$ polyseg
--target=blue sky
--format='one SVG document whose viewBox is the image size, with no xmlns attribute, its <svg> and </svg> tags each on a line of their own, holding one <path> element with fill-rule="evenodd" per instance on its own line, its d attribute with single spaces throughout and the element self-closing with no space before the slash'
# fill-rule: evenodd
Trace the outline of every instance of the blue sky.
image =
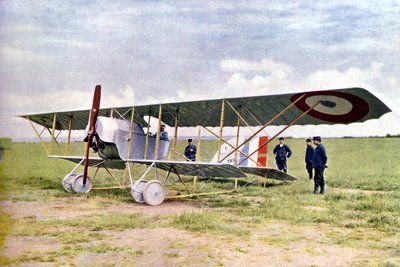
<svg viewBox="0 0 400 267">
<path fill-rule="evenodd" d="M 293 127 L 287 134 L 302 137 L 316 133 L 327 136 L 400 134 L 400 79 L 398 75 L 400 67 L 400 1 L 34 1 L 17 1 L 0 1 L 0 102 L 0 136 L 13 136 L 17 138 L 29 138 L 35 136 L 27 122 L 13 116 L 20 114 L 89 108 L 94 86 L 101 83 L 103 87 L 103 107 L 238 96 L 285 93 L 306 90 L 339 88 L 357 86 L 366 88 L 383 100 L 394 112 L 384 115 L 381 119 L 353 125 Z M 275 132 L 278 127 L 271 127 L 268 131 Z"/>
</svg>

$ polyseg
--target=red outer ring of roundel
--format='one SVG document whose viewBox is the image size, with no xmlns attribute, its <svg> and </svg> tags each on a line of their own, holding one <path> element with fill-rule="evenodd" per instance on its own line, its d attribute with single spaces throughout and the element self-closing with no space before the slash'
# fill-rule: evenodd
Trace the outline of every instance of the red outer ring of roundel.
<svg viewBox="0 0 400 267">
<path fill-rule="evenodd" d="M 317 91 L 313 92 L 302 93 L 296 94 L 291 97 L 291 101 L 293 102 L 305 94 L 305 96 L 295 104 L 298 108 L 304 112 L 308 110 L 311 107 L 306 103 L 306 99 L 311 96 L 318 95 L 330 95 L 339 97 L 348 100 L 352 105 L 352 110 L 346 114 L 340 115 L 335 115 L 323 113 L 313 109 L 307 113 L 308 115 L 325 121 L 337 123 L 349 123 L 357 121 L 361 119 L 368 114 L 369 110 L 369 106 L 367 102 L 363 99 L 355 95 L 350 94 L 342 92 L 334 91 Z"/>
</svg>

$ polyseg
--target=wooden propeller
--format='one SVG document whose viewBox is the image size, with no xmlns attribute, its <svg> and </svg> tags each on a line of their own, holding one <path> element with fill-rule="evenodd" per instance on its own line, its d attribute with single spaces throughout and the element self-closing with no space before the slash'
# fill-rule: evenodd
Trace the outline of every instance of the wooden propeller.
<svg viewBox="0 0 400 267">
<path fill-rule="evenodd" d="M 89 152 L 92 141 L 95 134 L 95 127 L 97 119 L 99 112 L 101 96 L 101 87 L 100 85 L 96 85 L 92 104 L 92 108 L 89 117 L 89 127 L 86 138 L 85 139 L 86 144 L 85 145 L 85 161 L 84 170 L 83 185 L 86 185 L 87 176 L 89 163 Z"/>
</svg>

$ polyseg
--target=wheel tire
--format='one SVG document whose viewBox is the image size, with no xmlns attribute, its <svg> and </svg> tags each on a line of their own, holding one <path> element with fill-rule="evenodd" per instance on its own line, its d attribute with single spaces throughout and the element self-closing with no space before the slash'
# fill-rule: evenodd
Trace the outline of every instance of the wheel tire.
<svg viewBox="0 0 400 267">
<path fill-rule="evenodd" d="M 89 193 L 92 187 L 92 182 L 89 176 L 87 176 L 86 183 L 87 184 L 83 185 L 83 181 L 84 175 L 82 174 L 78 174 L 72 184 L 72 188 L 74 192 L 79 193 Z"/>
<path fill-rule="evenodd" d="M 133 186 L 131 188 L 131 194 L 135 202 L 140 203 L 144 203 L 145 201 L 143 196 L 143 192 L 144 188 L 145 187 L 147 182 L 146 180 L 142 180 L 142 181 L 139 182 L 139 181 L 134 182 Z"/>
<path fill-rule="evenodd" d="M 61 182 L 62 186 L 66 192 L 73 192 L 72 186 L 74 182 L 77 175 L 78 174 L 73 173 L 71 174 L 67 174 Z"/>
<path fill-rule="evenodd" d="M 166 193 L 164 187 L 159 180 L 149 180 L 151 181 L 147 182 L 144 188 L 143 193 L 144 201 L 149 205 L 153 206 L 160 205 L 164 201 Z"/>
</svg>

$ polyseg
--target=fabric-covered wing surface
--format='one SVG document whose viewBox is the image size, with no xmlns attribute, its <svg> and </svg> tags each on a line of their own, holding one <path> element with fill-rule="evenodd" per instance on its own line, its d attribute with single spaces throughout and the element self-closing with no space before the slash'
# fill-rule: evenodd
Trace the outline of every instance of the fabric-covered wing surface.
<svg viewBox="0 0 400 267">
<path fill-rule="evenodd" d="M 228 178 L 235 178 L 246 177 L 246 174 L 254 175 L 282 181 L 293 181 L 297 179 L 290 175 L 275 169 L 269 168 L 243 167 L 238 168 L 232 165 L 217 163 L 202 163 L 179 161 L 165 161 L 159 160 L 155 161 L 151 160 L 129 160 L 129 162 L 150 165 L 154 162 L 157 168 L 168 171 L 173 168 L 181 175 L 199 176 L 205 178 L 215 177 Z M 125 161 L 121 160 L 106 160 L 99 158 L 89 158 L 89 166 L 93 167 L 101 165 L 112 169 L 124 169 L 126 166 Z M 49 158 L 53 158 L 62 159 L 77 163 L 81 162 L 84 157 L 72 156 L 49 156 Z"/>
<path fill-rule="evenodd" d="M 78 110 L 76 111 L 70 111 L 54 112 L 38 114 L 24 115 L 20 115 L 19 117 L 25 118 L 30 120 L 38 124 L 48 128 L 52 128 L 53 123 L 54 113 L 56 114 L 56 130 L 68 130 L 71 121 L 71 130 L 85 130 L 88 123 L 89 113 L 90 115 L 90 110 Z M 118 108 L 112 108 L 117 111 L 117 112 L 113 112 L 111 108 L 104 109 L 100 109 L 99 116 L 109 117 L 113 113 L 118 119 L 119 117 L 118 113 L 124 116 L 121 116 L 130 122 L 131 112 L 132 107 L 120 107 Z M 135 116 L 135 122 L 144 127 L 147 125 L 142 116 Z"/>
<path fill-rule="evenodd" d="M 266 168 L 248 167 L 240 167 L 240 168 L 244 173 L 259 176 L 264 177 L 268 179 L 271 179 L 283 181 L 292 181 L 297 180 L 296 178 L 288 174 L 278 170 L 270 168 Z"/>
<path fill-rule="evenodd" d="M 378 118 L 384 114 L 391 111 L 387 106 L 372 94 L 363 88 L 349 88 L 324 91 L 314 91 L 288 94 L 219 99 L 163 104 L 162 121 L 173 127 L 177 112 L 179 112 L 179 127 L 202 126 L 214 127 L 219 126 L 222 100 L 226 100 L 224 126 L 237 126 L 237 116 L 230 106 L 240 111 L 246 119 L 250 126 L 259 126 L 259 122 L 255 118 L 264 123 L 268 121 L 295 101 L 300 98 L 298 102 L 283 115 L 272 123 L 272 125 L 287 125 L 314 104 L 319 101 L 318 105 L 304 117 L 293 125 L 305 125 L 330 124 L 359 122 Z M 67 130 L 71 120 L 71 130 L 82 130 L 86 128 L 89 114 L 89 110 L 56 112 L 56 130 Z M 143 116 L 150 115 L 157 118 L 160 104 L 135 106 L 135 121 L 145 128 L 147 123 L 143 120 Z M 21 115 L 20 117 L 26 118 L 51 129 L 54 113 L 45 113 L 43 114 Z M 132 107 L 119 107 L 114 109 L 126 119 L 130 120 Z M 100 109 L 99 116 L 110 116 L 112 109 Z"/>
<path fill-rule="evenodd" d="M 150 165 L 154 162 L 156 167 L 163 170 L 167 171 L 175 169 L 179 175 L 183 175 L 198 176 L 206 178 L 213 177 L 231 178 L 242 177 L 246 177 L 246 175 L 238 168 L 232 165 L 227 164 L 215 163 L 201 163 L 180 161 L 144 160 L 130 160 L 127 162 Z M 125 161 L 121 160 L 106 160 L 99 158 L 89 158 L 89 166 L 93 167 L 94 166 L 102 165 L 108 168 L 115 169 L 124 169 L 126 166 Z M 79 163 L 84 157 L 68 156 L 48 156 L 52 158 L 64 159 L 75 163 Z"/>
<path fill-rule="evenodd" d="M 227 164 L 215 163 L 206 163 L 183 161 L 164 161 L 160 160 L 156 161 L 150 160 L 128 160 L 129 162 L 138 163 L 149 165 L 155 162 L 156 167 L 167 171 L 175 169 L 180 175 L 200 176 L 205 178 L 212 177 L 232 178 L 241 177 L 246 177 L 246 175 L 238 168 L 232 165 Z"/>
<path fill-rule="evenodd" d="M 89 166 L 92 167 L 97 166 L 101 164 L 106 167 L 108 168 L 115 169 L 125 169 L 126 165 L 124 161 L 120 160 L 106 160 L 99 158 L 97 158 L 89 157 Z M 67 160 L 74 163 L 78 163 L 81 162 L 84 157 L 80 156 L 68 156 L 50 155 L 49 158 L 60 159 Z"/>
</svg>

